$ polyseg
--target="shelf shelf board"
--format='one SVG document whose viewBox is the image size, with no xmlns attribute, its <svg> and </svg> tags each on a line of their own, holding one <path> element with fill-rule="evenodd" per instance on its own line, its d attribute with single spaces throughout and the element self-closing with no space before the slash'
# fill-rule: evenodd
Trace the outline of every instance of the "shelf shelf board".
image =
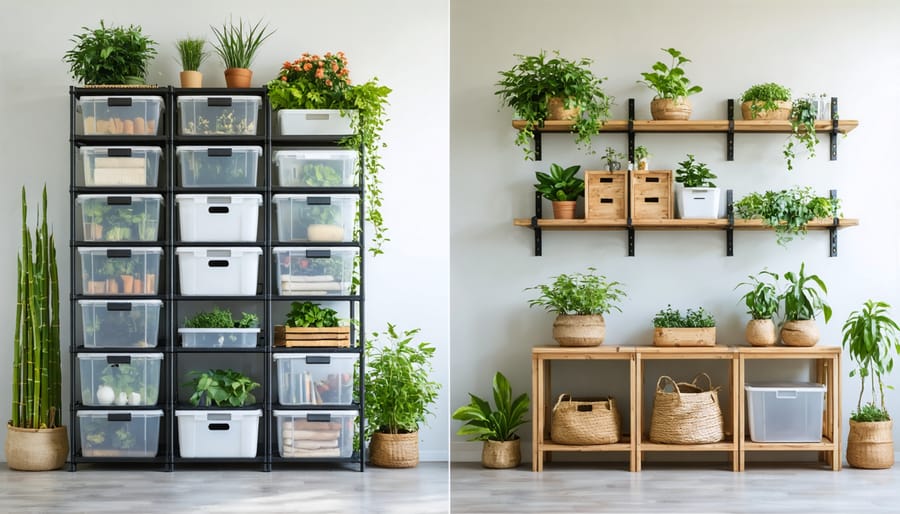
<svg viewBox="0 0 900 514">
<path fill-rule="evenodd" d="M 828 438 L 824 436 L 820 442 L 803 442 L 785 443 L 763 442 L 753 442 L 748 437 L 742 446 L 745 451 L 829 451 L 834 449 L 834 443 Z"/>
<path fill-rule="evenodd" d="M 728 220 L 724 218 L 718 219 L 674 219 L 652 220 L 632 220 L 632 227 L 641 230 L 724 230 L 729 228 Z M 629 228 L 626 220 L 588 219 L 538 219 L 538 225 L 541 229 L 550 230 L 616 230 Z M 760 220 L 753 220 L 735 219 L 733 229 L 738 230 L 767 230 L 772 229 Z M 813 220 L 806 226 L 810 230 L 825 230 L 834 227 L 833 219 Z M 854 218 L 838 218 L 838 228 L 842 228 L 859 225 L 859 220 Z M 513 226 L 531 228 L 531 218 L 515 218 Z"/>
<path fill-rule="evenodd" d="M 617 443 L 590 445 L 567 445 L 555 443 L 548 441 L 541 444 L 542 451 L 575 452 L 626 452 L 631 450 L 631 445 L 627 437 L 623 437 L 621 441 Z"/>
<path fill-rule="evenodd" d="M 669 444 L 646 442 L 640 442 L 638 449 L 642 451 L 675 452 L 690 451 L 734 451 L 736 445 L 730 437 L 726 435 L 726 440 L 717 443 L 697 444 Z M 649 437 L 646 438 L 649 442 Z"/>
<path fill-rule="evenodd" d="M 727 133 L 729 129 L 729 120 L 633 120 L 633 127 L 635 133 Z M 757 120 L 734 120 L 734 133 L 791 133 L 791 126 L 790 121 Z M 543 126 L 535 129 L 536 132 L 547 133 L 571 132 L 574 124 L 572 121 L 563 121 L 549 120 L 544 122 Z M 628 120 L 609 120 L 599 128 L 597 132 L 620 133 L 628 132 Z M 838 120 L 838 132 L 842 134 L 848 133 L 858 127 L 858 120 Z M 828 120 L 820 120 L 815 123 L 816 132 L 830 132 L 832 128 L 832 122 Z M 512 120 L 512 128 L 521 131 L 525 126 L 525 120 Z"/>
</svg>

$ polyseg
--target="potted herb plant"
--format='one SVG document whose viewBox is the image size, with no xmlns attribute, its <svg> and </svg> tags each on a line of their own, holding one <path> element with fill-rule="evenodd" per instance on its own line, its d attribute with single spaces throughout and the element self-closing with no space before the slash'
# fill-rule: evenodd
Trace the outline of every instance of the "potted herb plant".
<svg viewBox="0 0 900 514">
<path fill-rule="evenodd" d="M 268 25 L 263 25 L 261 19 L 252 25 L 248 21 L 246 26 L 241 18 L 236 26 L 233 22 L 233 17 L 221 27 L 210 26 L 216 38 L 213 47 L 225 66 L 225 77 L 227 88 L 247 88 L 251 86 L 252 76 L 251 64 L 261 44 L 276 31 L 267 31 Z"/>
<path fill-rule="evenodd" d="M 649 165 L 648 158 L 651 156 L 646 146 L 640 145 L 634 148 L 634 158 L 636 162 L 636 169 L 640 171 L 645 171 L 649 170 Z"/>
<path fill-rule="evenodd" d="M 562 346 L 596 346 L 602 344 L 605 337 L 605 320 L 603 315 L 615 310 L 622 312 L 618 305 L 626 296 L 619 282 L 607 280 L 605 276 L 597 275 L 595 268 L 589 267 L 585 273 L 561 274 L 553 278 L 553 282 L 528 288 L 525 290 L 538 290 L 541 294 L 528 302 L 530 307 L 539 306 L 550 312 L 558 313 L 553 325 L 553 338 Z"/>
<path fill-rule="evenodd" d="M 284 325 L 275 325 L 274 330 L 275 346 L 298 347 L 348 347 L 350 343 L 350 326 L 339 326 L 340 321 L 336 310 L 307 301 L 301 302 L 292 302 L 290 310 L 287 314 Z"/>
<path fill-rule="evenodd" d="M 745 335 L 747 342 L 753 346 L 770 346 L 775 344 L 777 337 L 773 319 L 778 310 L 779 304 L 779 295 L 775 283 L 780 279 L 779 275 L 763 269 L 756 275 L 748 275 L 750 281 L 738 284 L 735 288 L 746 286 L 751 288 L 740 298 L 745 304 L 751 317 L 746 326 Z M 767 276 L 771 280 L 766 280 Z"/>
<path fill-rule="evenodd" d="M 469 392 L 470 403 L 457 409 L 452 415 L 453 419 L 464 421 L 456 435 L 471 436 L 471 441 L 483 441 L 482 465 L 487 468 L 497 469 L 516 468 L 521 462 L 520 438 L 516 432 L 519 426 L 526 422 L 525 417 L 529 408 L 529 399 L 526 392 L 513 399 L 512 389 L 506 377 L 499 370 L 493 378 L 493 396 L 496 409 L 492 408 L 489 402 Z"/>
<path fill-rule="evenodd" d="M 435 349 L 429 342 L 413 342 L 419 328 L 400 332 L 393 324 L 388 323 L 386 333 L 374 333 L 366 342 L 366 372 L 364 377 L 365 403 L 365 439 L 370 441 L 369 453 L 372 464 L 380 467 L 399 468 L 415 467 L 418 463 L 418 429 L 431 412 L 430 407 L 437 399 L 440 384 L 431 380 L 432 366 L 431 362 Z"/>
<path fill-rule="evenodd" d="M 602 158 L 605 162 L 605 167 L 607 171 L 615 171 L 623 169 L 622 165 L 620 160 L 626 157 L 624 154 L 615 151 L 615 149 L 611 147 L 607 147 Z"/>
<path fill-rule="evenodd" d="M 699 85 L 690 86 L 690 81 L 685 75 L 682 65 L 691 61 L 685 57 L 680 51 L 673 48 L 661 49 L 673 58 L 670 66 L 658 60 L 652 67 L 652 71 L 640 73 L 645 81 L 638 81 L 653 90 L 656 94 L 651 102 L 651 115 L 654 120 L 689 120 L 692 109 L 688 96 L 703 91 Z"/>
<path fill-rule="evenodd" d="M 720 189 L 716 187 L 713 181 L 717 176 L 711 172 L 706 164 L 695 160 L 694 154 L 687 154 L 688 159 L 679 163 L 679 168 L 675 170 L 676 192 L 676 203 L 679 213 L 679 217 L 684 219 L 705 218 L 717 218 L 719 213 L 720 195 Z"/>
<path fill-rule="evenodd" d="M 591 59 L 584 58 L 574 61 L 561 57 L 557 50 L 550 57 L 542 50 L 538 55 L 528 55 L 514 54 L 518 61 L 510 70 L 499 72 L 502 78 L 495 84 L 498 88 L 494 93 L 500 97 L 502 105 L 512 108 L 516 116 L 524 120 L 524 126 L 517 135 L 515 144 L 523 148 L 527 159 L 533 158 L 534 154 L 529 145 L 535 129 L 543 125 L 546 120 L 565 120 L 573 122 L 572 131 L 579 146 L 591 152 L 591 138 L 609 117 L 613 98 L 605 93 L 601 86 L 605 78 L 597 77 L 590 69 Z"/>
<path fill-rule="evenodd" d="M 202 87 L 202 73 L 198 71 L 201 64 L 208 56 L 208 53 L 203 50 L 206 42 L 204 39 L 187 37 L 176 41 L 176 47 L 179 53 L 180 61 L 183 71 L 180 72 L 180 82 L 182 88 L 197 88 Z"/>
<path fill-rule="evenodd" d="M 868 300 L 861 309 L 850 314 L 842 329 L 843 335 L 842 346 L 849 351 L 851 359 L 858 368 L 850 372 L 850 377 L 859 376 L 861 388 L 856 410 L 851 414 L 847 448 L 847 461 L 853 467 L 869 469 L 885 469 L 893 466 L 894 456 L 892 432 L 893 424 L 885 403 L 883 376 L 891 372 L 893 367 L 893 354 L 900 353 L 899 329 L 897 324 L 889 315 L 890 305 L 885 302 Z M 863 406 L 867 378 L 870 382 L 870 401 Z"/>
<path fill-rule="evenodd" d="M 791 271 L 787 272 L 782 275 L 788 284 L 786 288 L 780 295 L 780 299 L 783 303 L 784 321 L 781 331 L 781 339 L 784 344 L 790 346 L 814 346 L 818 341 L 820 336 L 815 318 L 817 313 L 822 313 L 826 324 L 831 319 L 832 310 L 822 297 L 827 294 L 827 288 L 823 280 L 816 275 L 806 275 L 805 270 L 805 263 L 802 263 L 798 273 Z"/>
<path fill-rule="evenodd" d="M 653 318 L 654 331 L 653 342 L 654 346 L 673 346 L 677 347 L 712 346 L 716 345 L 716 324 L 714 316 L 702 307 L 696 309 L 688 308 L 684 314 L 668 305 L 666 309 L 660 310 Z"/>
<path fill-rule="evenodd" d="M 740 97 L 743 120 L 788 120 L 791 112 L 791 92 L 788 88 L 773 82 L 757 84 L 748 88 Z"/>
<path fill-rule="evenodd" d="M 796 235 L 805 236 L 808 222 L 817 219 L 838 217 L 840 202 L 838 198 L 819 197 L 815 195 L 810 187 L 795 187 L 779 191 L 767 191 L 763 193 L 753 192 L 733 204 L 735 212 L 739 217 L 746 219 L 761 219 L 764 224 L 773 228 L 779 245 L 786 246 Z"/>
<path fill-rule="evenodd" d="M 74 36 L 71 40 L 76 45 L 64 54 L 64 61 L 70 65 L 69 71 L 75 79 L 86 85 L 136 85 L 145 84 L 145 77 L 149 62 L 157 55 L 156 42 L 143 34 L 140 26 L 131 25 L 127 27 L 121 26 L 107 27 L 102 19 L 99 28 L 82 27 L 83 32 Z"/>
<path fill-rule="evenodd" d="M 793 162 L 796 158 L 795 141 L 803 146 L 806 150 L 809 158 L 815 157 L 815 149 L 819 141 L 816 135 L 815 123 L 818 117 L 818 109 L 816 101 L 810 98 L 801 98 L 793 101 L 789 117 L 791 124 L 791 133 L 788 137 L 783 148 L 783 154 L 785 158 L 788 171 L 793 170 Z"/>
<path fill-rule="evenodd" d="M 534 185 L 536 191 L 552 202 L 553 211 L 555 219 L 574 219 L 577 198 L 583 196 L 585 187 L 584 180 L 575 176 L 580 169 L 580 165 L 576 165 L 566 168 L 554 163 L 550 167 L 550 174 L 537 171 L 535 175 L 538 183 Z"/>
<path fill-rule="evenodd" d="M 69 448 L 66 427 L 62 425 L 59 314 L 59 286 L 54 235 L 48 229 L 47 214 L 47 193 L 44 187 L 39 218 L 33 237 L 27 225 L 27 211 L 26 192 L 22 187 L 22 250 L 18 257 L 17 302 L 12 358 L 11 417 L 8 423 L 5 450 L 8 466 L 13 470 L 36 471 L 59 469 L 65 464 Z"/>
</svg>

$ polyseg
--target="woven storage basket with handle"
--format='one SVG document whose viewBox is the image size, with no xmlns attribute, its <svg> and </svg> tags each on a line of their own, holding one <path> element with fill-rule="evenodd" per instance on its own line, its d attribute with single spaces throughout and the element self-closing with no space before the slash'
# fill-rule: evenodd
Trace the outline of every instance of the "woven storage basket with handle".
<svg viewBox="0 0 900 514">
<path fill-rule="evenodd" d="M 658 381 L 651 417 L 650 441 L 657 443 L 680 444 L 698 444 L 719 442 L 724 438 L 723 418 L 718 401 L 718 387 L 713 388 L 710 377 L 705 373 L 700 373 L 689 383 L 676 383 L 671 377 L 661 376 Z M 707 383 L 706 391 L 696 383 L 703 376 Z M 673 391 L 665 391 L 668 385 L 672 385 Z"/>
<path fill-rule="evenodd" d="M 567 394 L 561 394 L 552 411 L 550 436 L 553 442 L 561 444 L 580 445 L 605 444 L 615 443 L 619 441 L 621 432 L 621 424 L 620 417 L 613 398 L 601 400 L 576 400 Z"/>
</svg>

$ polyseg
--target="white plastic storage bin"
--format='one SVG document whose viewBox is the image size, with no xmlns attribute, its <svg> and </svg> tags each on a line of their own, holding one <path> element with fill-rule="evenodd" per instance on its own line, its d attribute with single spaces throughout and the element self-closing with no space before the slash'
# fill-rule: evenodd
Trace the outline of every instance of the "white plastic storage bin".
<svg viewBox="0 0 900 514">
<path fill-rule="evenodd" d="M 275 151 L 273 156 L 278 172 L 278 182 L 280 186 L 295 187 L 351 187 L 357 184 L 357 152 L 353 150 L 311 150 L 283 150 Z"/>
<path fill-rule="evenodd" d="M 77 101 L 77 108 L 82 114 L 84 135 L 130 135 L 141 136 L 158 134 L 160 126 L 159 119 L 163 104 L 162 96 L 82 96 Z"/>
<path fill-rule="evenodd" d="M 82 156 L 84 184 L 87 187 L 157 187 L 159 163 L 161 151 L 160 147 L 80 147 L 79 151 Z"/>
<path fill-rule="evenodd" d="M 158 343 L 159 317 L 162 300 L 137 300 L 126 302 L 103 300 L 77 300 L 82 314 L 83 345 L 87 348 L 125 348 L 156 347 Z"/>
<path fill-rule="evenodd" d="M 699 219 L 718 218 L 720 214 L 720 188 L 690 188 L 684 187 L 679 184 L 675 188 L 676 204 L 680 218 L 685 219 Z"/>
<path fill-rule="evenodd" d="M 282 109 L 277 111 L 277 119 L 280 132 L 284 135 L 333 135 L 337 136 L 352 135 L 351 120 L 358 116 L 358 111 L 354 110 L 345 111 L 328 109 Z"/>
<path fill-rule="evenodd" d="M 82 457 L 155 457 L 158 452 L 158 441 L 160 420 L 163 414 L 161 410 L 145 410 L 141 411 L 77 411 Z"/>
<path fill-rule="evenodd" d="M 134 195 L 90 195 L 77 195 L 76 202 L 82 212 L 83 239 L 87 241 L 157 241 L 158 234 L 162 196 L 158 194 Z"/>
<path fill-rule="evenodd" d="M 176 148 L 176 155 L 180 166 L 181 186 L 186 187 L 210 188 L 225 187 L 255 187 L 257 183 L 258 161 L 263 149 L 258 146 L 183 146 Z"/>
<path fill-rule="evenodd" d="M 282 458 L 348 458 L 352 456 L 355 412 L 341 411 L 301 411 L 273 410 L 276 419 L 279 453 Z"/>
<path fill-rule="evenodd" d="M 258 261 L 262 251 L 260 247 L 229 247 L 223 248 L 201 247 L 176 248 L 176 254 L 178 258 L 180 290 L 182 295 L 255 295 L 257 291 Z"/>
<path fill-rule="evenodd" d="M 257 240 L 258 218 L 263 196 L 256 194 L 219 195 L 198 195 L 178 194 L 175 199 L 178 209 L 181 240 L 187 242 L 251 242 Z"/>
<path fill-rule="evenodd" d="M 162 353 L 136 354 L 117 353 L 113 354 L 79 353 L 77 357 L 80 371 L 81 400 L 84 405 L 91 406 L 147 406 L 156 405 L 158 399 Z"/>
<path fill-rule="evenodd" d="M 354 354 L 274 354 L 278 377 L 278 398 L 281 405 L 299 406 L 314 405 L 351 405 L 353 401 L 353 374 L 358 362 L 358 355 Z"/>
<path fill-rule="evenodd" d="M 277 194 L 273 196 L 278 226 L 278 240 L 282 242 L 306 241 L 315 242 L 349 242 L 354 240 L 354 222 L 358 207 L 359 196 L 350 194 L 315 196 L 311 195 Z"/>
<path fill-rule="evenodd" d="M 257 121 L 262 99 L 258 96 L 181 96 L 177 99 L 179 111 L 181 135 L 257 135 Z"/>
<path fill-rule="evenodd" d="M 257 455 L 258 427 L 262 410 L 213 411 L 192 410 L 175 410 L 178 423 L 179 448 L 180 456 L 186 458 L 216 458 L 220 457 L 251 458 Z"/>
<path fill-rule="evenodd" d="M 306 296 L 349 295 L 351 291 L 353 261 L 359 255 L 359 249 L 350 247 L 329 247 L 321 248 L 299 247 L 281 247 L 272 249 L 275 259 L 278 294 L 285 296 Z"/>
<path fill-rule="evenodd" d="M 745 385 L 751 440 L 755 442 L 820 442 L 822 437 L 825 385 L 814 383 L 758 383 Z"/>
<path fill-rule="evenodd" d="M 222 328 L 179 328 L 177 332 L 181 335 L 182 341 L 182 346 L 189 348 L 251 348 L 256 347 L 261 328 L 234 328 L 230 329 Z"/>
<path fill-rule="evenodd" d="M 163 248 L 155 247 L 132 248 L 78 247 L 78 251 L 81 261 L 82 274 L 79 292 L 86 295 L 154 295 L 158 294 L 160 260 Z"/>
</svg>

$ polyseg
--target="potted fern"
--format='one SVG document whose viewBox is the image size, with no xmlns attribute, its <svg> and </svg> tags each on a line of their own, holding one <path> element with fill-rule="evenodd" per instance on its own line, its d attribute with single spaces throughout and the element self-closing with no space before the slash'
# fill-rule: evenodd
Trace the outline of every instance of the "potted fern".
<svg viewBox="0 0 900 514">
<path fill-rule="evenodd" d="M 187 37 L 176 41 L 176 47 L 178 51 L 182 70 L 179 77 L 182 88 L 198 88 L 202 87 L 202 74 L 199 70 L 199 67 L 209 54 L 203 50 L 206 42 L 204 39 Z"/>
<path fill-rule="evenodd" d="M 261 44 L 273 34 L 275 30 L 267 31 L 268 25 L 262 25 L 262 19 L 253 24 L 247 22 L 246 26 L 241 18 L 236 26 L 231 19 L 220 27 L 210 26 L 216 38 L 213 48 L 222 60 L 226 68 L 224 73 L 227 87 L 232 88 L 247 88 L 251 86 L 252 76 L 251 64 Z"/>
</svg>

